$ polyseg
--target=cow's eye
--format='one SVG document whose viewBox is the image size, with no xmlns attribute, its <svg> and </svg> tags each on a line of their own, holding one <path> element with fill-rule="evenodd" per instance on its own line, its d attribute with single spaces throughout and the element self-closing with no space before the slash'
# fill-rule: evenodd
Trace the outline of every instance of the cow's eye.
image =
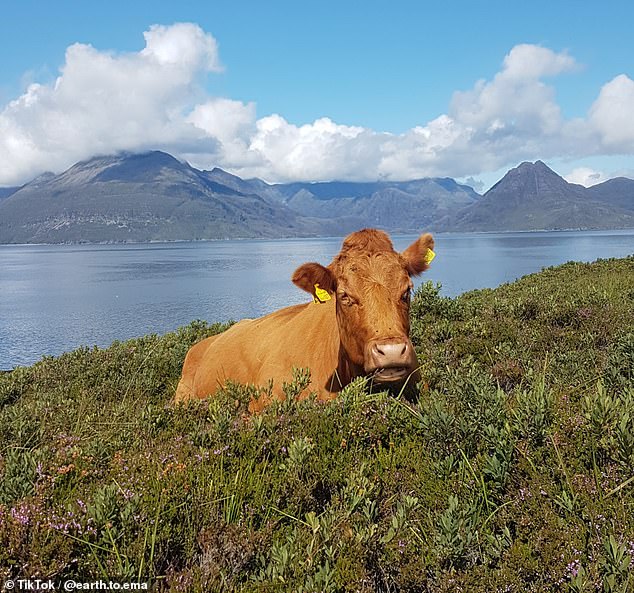
<svg viewBox="0 0 634 593">
<path fill-rule="evenodd" d="M 409 288 L 402 294 L 401 299 L 403 302 L 408 303 L 410 302 L 411 293 L 411 289 Z"/>
<path fill-rule="evenodd" d="M 342 304 L 350 306 L 356 304 L 356 301 L 346 293 L 342 292 L 338 294 L 338 299 Z"/>
</svg>

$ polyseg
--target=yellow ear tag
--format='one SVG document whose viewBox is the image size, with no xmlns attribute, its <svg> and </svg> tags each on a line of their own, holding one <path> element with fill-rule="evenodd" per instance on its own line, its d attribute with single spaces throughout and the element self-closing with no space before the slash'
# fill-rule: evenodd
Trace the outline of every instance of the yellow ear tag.
<svg viewBox="0 0 634 593">
<path fill-rule="evenodd" d="M 331 296 L 326 290 L 319 288 L 319 284 L 315 284 L 315 293 L 314 302 L 324 303 L 325 302 L 331 300 Z"/>
<path fill-rule="evenodd" d="M 424 258 L 424 262 L 429 265 L 435 257 L 436 256 L 435 252 L 431 249 L 428 248 L 428 249 Z"/>
</svg>

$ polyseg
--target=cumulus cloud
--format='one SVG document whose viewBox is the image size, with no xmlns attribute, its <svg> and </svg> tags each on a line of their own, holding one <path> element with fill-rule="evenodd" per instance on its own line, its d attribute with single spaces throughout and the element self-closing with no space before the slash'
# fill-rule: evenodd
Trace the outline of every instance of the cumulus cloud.
<svg viewBox="0 0 634 593">
<path fill-rule="evenodd" d="M 627 76 L 623 74 L 618 76 L 603 86 L 597 99 L 591 107 L 589 121 L 599 134 L 603 145 L 607 151 L 614 153 L 634 153 L 634 81 Z"/>
<path fill-rule="evenodd" d="M 343 162 L 352 177 L 357 176 L 369 160 L 376 160 L 375 151 L 372 142 L 372 133 L 358 127 L 339 125 L 327 118 L 321 118 L 310 124 L 298 126 L 289 123 L 279 115 L 272 115 L 258 120 L 256 133 L 251 142 L 251 149 L 263 156 L 263 164 L 274 176 L 299 179 L 332 178 L 340 174 Z"/>
<path fill-rule="evenodd" d="M 141 51 L 141 55 L 156 60 L 159 64 L 178 67 L 186 65 L 191 69 L 199 69 L 216 72 L 221 72 L 223 68 L 219 59 L 217 41 L 210 35 L 205 33 L 200 27 L 187 23 L 178 23 L 169 27 L 154 24 L 149 31 L 144 32 L 146 47 Z"/>
<path fill-rule="evenodd" d="M 8 104 L 0 113 L 0 183 L 17 183 L 45 170 L 61 170 L 84 158 L 115 151 L 162 147 L 176 152 L 189 145 L 213 147 L 214 139 L 186 120 L 192 101 L 203 96 L 199 81 L 204 72 L 221 70 L 215 39 L 193 24 L 178 24 L 171 27 L 153 27 L 145 33 L 146 47 L 138 53 L 118 54 L 100 51 L 89 45 L 75 44 L 67 48 L 64 64 L 57 79 L 50 85 L 31 84 L 23 95 Z"/>
<path fill-rule="evenodd" d="M 578 68 L 576 61 L 565 52 L 556 53 L 548 48 L 529 44 L 519 44 L 514 47 L 504 59 L 502 72 L 495 77 L 506 78 L 513 78 L 523 80 L 531 79 L 537 80 L 547 76 L 554 76 Z"/>
<path fill-rule="evenodd" d="M 198 152 L 196 143 L 192 148 L 196 151 L 185 156 L 192 165 L 202 168 L 207 168 L 214 159 L 234 169 L 256 164 L 258 159 L 249 149 L 250 140 L 255 132 L 256 128 L 256 112 L 254 103 L 245 104 L 241 102 L 223 98 L 212 98 L 196 106 L 186 118 L 186 122 L 192 125 L 207 137 L 215 139 L 217 144 L 211 154 L 206 151 Z"/>
<path fill-rule="evenodd" d="M 529 132 L 546 134 L 556 131 L 561 126 L 561 115 L 560 110 L 554 99 L 554 90 L 541 80 L 544 76 L 552 76 L 573 69 L 576 65 L 573 59 L 565 54 L 557 54 L 551 50 L 536 46 L 520 45 L 513 48 L 504 60 L 503 69 L 489 82 L 480 80 L 471 91 L 454 93 L 450 108 L 450 116 L 462 125 L 477 130 L 482 134 L 494 137 L 506 136 L 510 133 L 525 135 Z"/>
<path fill-rule="evenodd" d="M 573 56 L 536 45 L 523 44 L 513 47 L 503 60 L 499 72 L 490 80 L 478 80 L 470 90 L 455 92 L 446 112 L 401 134 L 392 134 L 322 118 L 300 125 L 291 124 L 280 114 L 257 115 L 256 104 L 210 95 L 203 88 L 205 77 L 223 72 L 216 39 L 195 24 L 180 23 L 169 26 L 154 25 L 144 33 L 145 46 L 140 52 L 122 53 L 102 51 L 81 43 L 69 47 L 58 77 L 53 84 L 31 84 L 23 94 L 0 110 L 0 184 L 22 183 L 45 170 L 59 171 L 82 159 L 123 150 L 164 149 L 202 168 L 220 166 L 244 177 L 258 176 L 270 181 L 347 179 L 404 179 L 428 176 L 468 177 L 514 165 L 521 160 L 634 152 L 634 81 L 622 74 L 603 86 L 585 118 L 567 120 L 562 114 L 549 79 L 580 69 Z M 591 179 L 578 171 L 573 179 Z"/>
</svg>

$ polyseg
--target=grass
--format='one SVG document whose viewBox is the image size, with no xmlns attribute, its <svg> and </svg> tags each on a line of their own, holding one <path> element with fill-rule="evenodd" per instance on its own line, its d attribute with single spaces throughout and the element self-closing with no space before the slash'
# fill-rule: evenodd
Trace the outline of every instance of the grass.
<svg viewBox="0 0 634 593">
<path fill-rule="evenodd" d="M 363 380 L 357 380 L 329 405 L 290 398 L 253 417 L 246 413 L 253 388 L 233 384 L 211 400 L 176 407 L 171 401 L 188 346 L 227 327 L 196 322 L 174 333 L 117 343 L 106 349 L 82 349 L 0 375 L 0 578 L 143 580 L 158 591 L 331 592 L 468 592 L 581 591 L 627 592 L 634 587 L 634 258 L 585 264 L 569 263 L 492 290 L 475 291 L 451 300 L 440 295 L 438 287 L 427 283 L 417 291 L 412 308 L 412 335 L 424 376 L 416 403 L 385 393 L 371 393 Z M 297 393 L 306 377 L 300 370 L 286 392 Z"/>
</svg>

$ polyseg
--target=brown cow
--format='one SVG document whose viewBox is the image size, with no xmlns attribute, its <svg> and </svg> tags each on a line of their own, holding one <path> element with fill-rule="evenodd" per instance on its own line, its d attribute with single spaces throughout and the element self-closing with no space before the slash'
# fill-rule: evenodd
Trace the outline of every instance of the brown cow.
<svg viewBox="0 0 634 593">
<path fill-rule="evenodd" d="M 427 270 L 434 243 L 431 234 L 422 235 L 402 253 L 396 252 L 387 234 L 374 228 L 351 233 L 344 241 L 341 251 L 327 267 L 314 263 L 303 264 L 293 273 L 292 282 L 314 296 L 314 302 L 285 308 L 258 319 L 241 321 L 223 333 L 206 339 L 193 346 L 187 354 L 176 394 L 176 401 L 207 397 L 217 391 L 228 380 L 264 387 L 273 381 L 272 393 L 251 401 L 249 408 L 253 413 L 259 411 L 273 399 L 284 399 L 282 384 L 292 381 L 292 368 L 310 368 L 311 382 L 303 397 L 314 391 L 320 401 L 330 400 L 355 377 L 365 375 L 382 386 L 400 386 L 418 381 L 416 354 L 409 338 L 409 310 L 413 276 Z"/>
</svg>

